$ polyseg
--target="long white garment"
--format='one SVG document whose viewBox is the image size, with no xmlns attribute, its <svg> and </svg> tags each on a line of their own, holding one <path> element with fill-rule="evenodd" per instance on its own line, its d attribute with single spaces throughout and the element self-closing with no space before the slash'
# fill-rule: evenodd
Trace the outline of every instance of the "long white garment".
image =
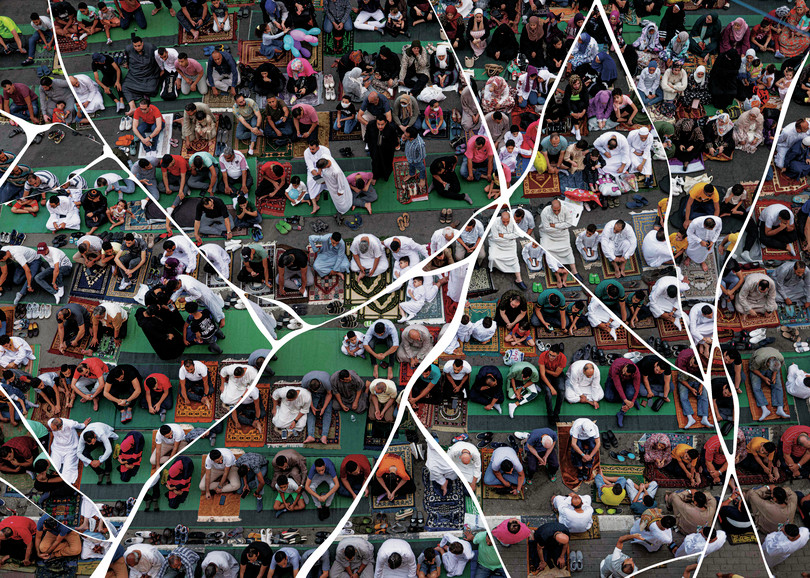
<svg viewBox="0 0 810 578">
<path fill-rule="evenodd" d="M 78 81 L 78 86 L 72 86 L 75 92 L 78 101 L 82 103 L 87 113 L 91 114 L 104 109 L 103 96 L 99 87 L 90 77 L 84 74 L 76 74 L 72 76 Z"/>
<path fill-rule="evenodd" d="M 165 560 L 164 555 L 160 552 L 156 546 L 147 544 L 140 543 L 131 545 L 124 551 L 124 559 L 131 553 L 136 551 L 140 553 L 140 558 L 138 563 L 129 569 L 129 574 L 130 578 L 139 578 L 146 575 L 152 578 L 156 577 L 161 569 Z"/>
<path fill-rule="evenodd" d="M 215 320 L 219 323 L 224 317 L 224 310 L 223 312 L 224 301 L 220 294 L 215 293 L 203 283 L 189 275 L 181 274 L 177 278 L 181 283 L 181 287 L 172 295 L 171 299 L 175 301 L 181 297 L 198 301 L 202 301 L 211 312 Z"/>
<path fill-rule="evenodd" d="M 81 204 L 83 193 L 90 188 L 85 178 L 79 174 L 71 173 L 68 178 L 68 180 L 61 186 L 68 193 L 71 200 L 75 204 Z"/>
<path fill-rule="evenodd" d="M 230 553 L 223 551 L 214 551 L 207 554 L 202 563 L 203 570 L 212 563 L 218 568 L 214 578 L 236 578 L 239 574 L 240 566 L 238 561 Z"/>
<path fill-rule="evenodd" d="M 671 313 L 675 315 L 675 322 L 679 329 L 681 328 L 681 318 L 682 314 L 677 293 L 675 297 L 669 297 L 667 293 L 667 288 L 672 285 L 678 288 L 679 284 L 677 277 L 672 276 L 667 276 L 659 278 L 650 290 L 649 303 L 650 310 L 655 318 L 659 318 L 665 313 Z"/>
<path fill-rule="evenodd" d="M 719 240 L 722 230 L 722 221 L 719 217 L 713 216 L 701 216 L 691 221 L 687 230 L 687 238 L 688 246 L 686 252 L 687 257 L 697 263 L 702 263 L 714 252 L 714 244 Z M 704 222 L 708 219 L 712 219 L 715 222 L 714 229 L 707 229 Z M 700 244 L 705 240 L 713 244 L 711 249 Z"/>
<path fill-rule="evenodd" d="M 778 137 L 774 159 L 774 164 L 779 168 L 784 168 L 785 157 L 788 151 L 794 144 L 810 134 L 810 129 L 805 132 L 799 133 L 796 127 L 796 123 L 791 123 L 783 127 Z"/>
<path fill-rule="evenodd" d="M 46 223 L 46 228 L 51 231 L 55 231 L 57 225 L 64 224 L 66 229 L 79 229 L 81 226 L 81 216 L 78 208 L 70 198 L 65 196 L 59 196 L 59 203 L 56 207 L 52 207 L 49 201 L 45 204 L 50 216 Z"/>
<path fill-rule="evenodd" d="M 287 386 L 274 391 L 272 397 L 277 403 L 276 413 L 272 420 L 273 425 L 278 428 L 290 428 L 296 431 L 301 431 L 305 427 L 311 404 L 311 393 L 305 389 L 291 386 Z M 286 393 L 292 389 L 297 389 L 299 393 L 297 397 L 292 401 L 286 400 Z M 303 414 L 297 422 L 293 422 L 299 414 Z"/>
<path fill-rule="evenodd" d="M 582 533 L 588 531 L 591 527 L 593 523 L 593 508 L 591 504 L 591 495 L 581 495 L 582 504 L 579 512 L 572 506 L 572 497 L 559 495 L 553 497 L 553 505 L 557 509 L 559 522 L 567 527 L 571 533 Z"/>
<path fill-rule="evenodd" d="M 804 384 L 804 380 L 809 374 L 802 370 L 794 363 L 789 366 L 787 376 L 785 383 L 785 388 L 787 392 L 795 397 L 802 399 L 810 399 L 810 387 Z"/>
<path fill-rule="evenodd" d="M 673 538 L 671 529 L 663 529 L 658 526 L 657 523 L 653 523 L 644 530 L 640 528 L 641 519 L 637 517 L 631 529 L 631 533 L 637 533 L 641 535 L 642 540 L 633 540 L 633 544 L 638 544 L 646 548 L 650 552 L 657 552 L 661 547 L 672 543 Z"/>
<path fill-rule="evenodd" d="M 388 538 L 378 547 L 374 578 L 413 578 L 416 574 L 417 567 L 416 560 L 412 549 L 408 542 L 402 539 L 394 538 Z M 388 564 L 388 560 L 392 553 L 399 553 L 402 559 L 401 565 L 395 569 L 391 569 Z"/>
<path fill-rule="evenodd" d="M 711 338 L 713 334 L 715 315 L 715 309 L 713 305 L 704 303 L 698 303 L 692 307 L 689 313 L 689 329 L 693 339 L 696 344 L 706 338 Z M 713 316 L 709 318 L 702 314 L 702 310 L 705 305 L 712 308 Z"/>
<path fill-rule="evenodd" d="M 428 300 L 428 291 L 429 287 L 424 284 L 418 287 L 411 287 L 408 291 L 407 300 L 403 302 L 400 302 L 400 306 L 404 312 L 410 316 L 414 316 L 420 312 Z M 434 292 L 434 298 L 437 293 L 438 292 Z"/>
<path fill-rule="evenodd" d="M 346 176 L 333 159 L 330 166 L 322 169 L 322 175 L 324 179 L 325 190 L 329 192 L 330 197 L 336 209 L 339 213 L 344 214 L 351 209 L 353 198 L 353 194 Z"/>
<path fill-rule="evenodd" d="M 448 480 L 459 479 L 455 472 L 442 455 L 428 443 L 425 466 L 429 472 L 431 481 L 442 486 Z"/>
<path fill-rule="evenodd" d="M 429 245 L 431 254 L 435 255 L 450 244 L 455 237 L 459 234 L 458 230 L 448 226 L 437 230 L 432 233 Z"/>
<path fill-rule="evenodd" d="M 230 278 L 230 271 L 231 255 L 221 246 L 214 243 L 209 243 L 201 246 L 199 250 L 207 259 L 215 270 L 222 276 L 226 278 Z"/>
<path fill-rule="evenodd" d="M 448 458 L 457 466 L 468 483 L 472 483 L 474 479 L 480 481 L 482 474 L 482 465 L 480 452 L 476 446 L 468 442 L 461 442 L 455 443 L 448 448 L 447 453 Z M 471 459 L 469 464 L 464 464 L 461 460 L 462 454 L 466 452 L 470 453 Z"/>
<path fill-rule="evenodd" d="M 353 272 L 359 272 L 361 267 L 367 270 L 373 268 L 375 260 L 379 259 L 377 265 L 368 275 L 374 277 L 388 270 L 389 265 L 384 246 L 377 236 L 370 234 L 364 234 L 354 238 L 350 248 L 350 252 L 352 256 L 350 265 Z M 368 241 L 368 248 L 365 253 L 361 251 L 360 245 L 363 240 Z M 361 262 L 359 267 L 354 258 L 355 254 Z"/>
<path fill-rule="evenodd" d="M 565 264 L 571 264 L 575 262 L 573 250 L 568 230 L 575 225 L 573 213 L 563 203 L 559 214 L 555 213 L 551 205 L 544 208 L 541 213 L 538 229 L 540 245 L 548 252 L 552 254 L 561 262 Z"/>
<path fill-rule="evenodd" d="M 61 418 L 62 426 L 58 431 L 52 431 L 52 442 L 50 448 L 50 456 L 55 468 L 59 472 L 66 483 L 72 484 L 78 479 L 78 463 L 79 431 L 85 428 L 84 424 L 70 419 Z M 54 420 L 52 418 L 47 422 L 50 429 Z"/>
<path fill-rule="evenodd" d="M 628 224 L 618 233 L 613 232 L 617 220 L 612 220 L 605 224 L 604 229 L 601 234 L 600 244 L 603 254 L 608 261 L 612 261 L 619 257 L 623 257 L 628 260 L 635 253 L 638 243 L 633 227 Z"/>
<path fill-rule="evenodd" d="M 450 577 L 459 576 L 463 574 L 466 568 L 467 564 L 474 556 L 471 543 L 446 532 L 442 538 L 439 545 L 441 547 L 446 547 L 453 543 L 460 543 L 463 548 L 462 553 L 457 555 L 448 550 L 442 554 L 442 564 L 446 573 L 446 576 Z"/>
<path fill-rule="evenodd" d="M 611 131 L 602 135 L 595 140 L 593 145 L 600 153 L 606 163 L 603 169 L 606 173 L 617 176 L 627 171 L 630 163 L 630 148 L 626 137 L 618 132 Z M 617 147 L 612 150 L 608 149 L 608 142 L 614 138 L 617 140 Z"/>
<path fill-rule="evenodd" d="M 489 250 L 488 254 L 490 271 L 494 268 L 504 273 L 520 273 L 520 265 L 517 254 L 517 240 L 521 235 L 515 223 L 510 219 L 509 223 L 505 225 L 498 217 L 492 228 L 489 238 Z"/>
<path fill-rule="evenodd" d="M 467 271 L 467 265 L 462 266 L 451 269 L 448 275 L 447 292 L 448 297 L 457 303 L 460 301 L 464 286 L 464 282 Z"/>
<path fill-rule="evenodd" d="M 604 396 L 604 392 L 601 386 L 601 373 L 597 364 L 591 361 L 585 360 L 578 360 L 571 364 L 567 374 L 567 379 L 565 389 L 565 398 L 570 403 L 580 403 L 580 397 L 584 395 L 590 401 L 600 401 Z M 583 373 L 587 365 L 593 366 L 594 370 L 593 375 L 589 378 Z"/>
<path fill-rule="evenodd" d="M 319 146 L 318 150 L 313 155 L 308 146 L 304 153 L 304 159 L 306 164 L 307 174 L 307 189 L 311 198 L 317 199 L 321 193 L 326 189 L 323 179 L 319 179 L 312 175 L 312 171 L 317 169 L 316 164 L 321 158 L 325 158 L 334 161 L 329 150 L 325 147 Z"/>
<path fill-rule="evenodd" d="M 595 262 L 599 257 L 598 248 L 601 238 L 601 233 L 596 232 L 592 235 L 588 236 L 587 231 L 583 231 L 576 237 L 575 244 L 584 261 L 589 262 Z"/>
<path fill-rule="evenodd" d="M 417 265 L 419 262 L 428 257 L 428 253 L 424 245 L 419 244 L 410 237 L 400 236 L 390 237 L 382 241 L 384 247 L 390 251 L 393 263 L 393 271 L 396 278 L 401 272 L 401 267 L 399 261 L 403 256 L 408 258 L 411 266 Z M 397 251 L 392 251 L 391 244 L 396 239 L 400 244 L 400 249 Z"/>
<path fill-rule="evenodd" d="M 687 535 L 677 551 L 675 556 L 682 556 L 694 554 L 703 553 L 705 547 L 705 555 L 707 556 L 721 548 L 726 542 L 727 538 L 726 533 L 722 530 L 717 530 L 715 540 L 707 544 L 705 537 L 699 532 L 697 532 Z"/>
<path fill-rule="evenodd" d="M 592 300 L 588 306 L 588 320 L 592 327 L 596 327 L 602 323 L 607 323 L 611 326 L 610 333 L 613 339 L 617 341 L 617 334 L 616 330 L 621 324 L 619 320 L 614 318 L 606 307 L 599 300 Z"/>
<path fill-rule="evenodd" d="M 483 325 L 484 319 L 480 319 L 473 324 L 472 337 L 482 343 L 487 342 L 493 338 L 497 330 L 497 324 L 493 322 L 488 328 Z"/>
<path fill-rule="evenodd" d="M 537 272 L 543 270 L 543 259 L 545 252 L 541 246 L 535 243 L 528 243 L 522 248 L 521 255 L 523 260 L 530 272 Z"/>
<path fill-rule="evenodd" d="M 643 175 L 650 176 L 652 172 L 651 152 L 653 141 L 653 137 L 648 128 L 644 127 L 630 132 L 627 137 L 627 140 L 630 151 L 630 169 L 634 172 L 639 172 Z M 644 163 L 643 167 L 639 168 L 642 163 Z M 646 140 L 643 138 L 646 133 Z"/>
<path fill-rule="evenodd" d="M 465 324 L 464 325 L 463 320 L 459 325 L 456 334 L 456 339 L 460 342 L 464 343 L 468 343 L 473 334 L 474 323 L 471 321 Z"/>
<path fill-rule="evenodd" d="M 19 368 L 25 368 L 30 361 L 34 361 L 36 357 L 31 346 L 23 338 L 15 336 L 10 336 L 10 346 L 14 349 L 13 351 L 5 348 L 0 348 L 0 368 L 6 369 L 11 364 L 15 364 Z"/>
<path fill-rule="evenodd" d="M 805 527 L 799 527 L 799 536 L 795 541 L 791 541 L 785 533 L 781 531 L 773 532 L 767 535 L 763 544 L 763 548 L 766 564 L 771 568 L 783 562 L 792 554 L 806 546 L 810 537 L 810 530 Z"/>
<path fill-rule="evenodd" d="M 182 235 L 176 235 L 169 238 L 175 245 L 174 251 L 171 256 L 177 259 L 183 266 L 183 272 L 187 273 L 191 273 L 196 269 L 199 250 L 188 238 Z M 165 250 L 161 257 L 160 262 L 165 265 L 166 260 L 171 257 L 166 256 Z"/>
<path fill-rule="evenodd" d="M 658 231 L 653 229 L 646 234 L 642 242 L 642 254 L 645 262 L 651 267 L 661 267 L 664 263 L 673 261 L 673 256 L 671 250 L 671 246 L 667 237 L 663 241 L 659 241 L 656 237 Z"/>
</svg>

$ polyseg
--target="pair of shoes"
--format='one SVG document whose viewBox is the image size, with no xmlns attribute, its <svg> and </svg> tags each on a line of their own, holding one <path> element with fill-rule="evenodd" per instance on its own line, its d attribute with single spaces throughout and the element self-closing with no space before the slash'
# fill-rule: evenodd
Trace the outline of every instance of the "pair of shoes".
<svg viewBox="0 0 810 578">
<path fill-rule="evenodd" d="M 354 156 L 354 154 L 351 148 L 349 147 L 344 147 L 340 149 L 339 148 L 339 153 L 344 157 L 349 158 Z"/>
<path fill-rule="evenodd" d="M 336 100 L 336 96 L 335 85 L 334 77 L 330 74 L 325 74 L 323 81 L 325 93 L 325 100 Z"/>
<path fill-rule="evenodd" d="M 589 273 L 589 283 L 593 285 L 598 285 L 601 281 L 599 275 L 595 273 L 591 273 L 590 275 Z"/>
<path fill-rule="evenodd" d="M 275 226 L 278 231 L 283 235 L 288 234 L 292 229 L 292 225 L 291 225 L 282 219 L 277 221 Z"/>
</svg>

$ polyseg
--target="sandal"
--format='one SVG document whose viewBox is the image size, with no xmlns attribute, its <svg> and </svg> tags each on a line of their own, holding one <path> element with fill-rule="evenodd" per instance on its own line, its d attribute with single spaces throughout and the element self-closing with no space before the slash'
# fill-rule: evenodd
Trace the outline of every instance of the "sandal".
<svg viewBox="0 0 810 578">
<path fill-rule="evenodd" d="M 406 228 L 408 227 L 410 222 L 410 218 L 409 213 L 405 212 L 402 216 Z"/>
<path fill-rule="evenodd" d="M 56 134 L 53 138 L 53 143 L 57 144 L 61 143 L 65 136 L 64 132 L 60 130 L 56 130 Z"/>
<path fill-rule="evenodd" d="M 397 217 L 397 224 L 400 231 L 403 232 L 405 229 L 404 220 L 402 216 Z"/>
<path fill-rule="evenodd" d="M 443 224 L 447 222 L 447 209 L 442 209 L 440 213 L 440 217 L 439 222 Z"/>
</svg>

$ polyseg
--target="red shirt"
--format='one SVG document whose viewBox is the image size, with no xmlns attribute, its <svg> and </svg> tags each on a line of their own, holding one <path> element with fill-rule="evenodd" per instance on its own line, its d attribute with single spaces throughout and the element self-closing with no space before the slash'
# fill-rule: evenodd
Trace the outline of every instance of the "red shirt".
<svg viewBox="0 0 810 578">
<path fill-rule="evenodd" d="M 25 542 L 26 547 L 30 544 L 36 532 L 36 523 L 31 519 L 24 516 L 9 516 L 0 523 L 0 530 L 4 528 L 10 528 L 13 532 L 10 539 L 15 540 L 21 540 Z"/>
<path fill-rule="evenodd" d="M 146 381 L 153 377 L 156 381 L 155 386 L 150 388 L 152 392 L 161 393 L 165 391 L 170 391 L 172 387 L 170 380 L 165 374 L 158 373 L 154 373 L 147 376 Z"/>
<path fill-rule="evenodd" d="M 150 105 L 144 113 L 140 106 L 136 109 L 133 115 L 133 119 L 137 121 L 141 120 L 148 124 L 152 124 L 156 123 L 156 119 L 163 116 L 162 115 L 158 108 L 154 105 Z"/>
<path fill-rule="evenodd" d="M 100 377 L 110 369 L 108 367 L 101 359 L 94 357 L 83 359 L 82 363 L 88 367 L 89 371 L 88 377 L 96 379 Z M 82 377 L 78 372 L 78 368 L 74 373 L 73 379 L 77 379 Z"/>
<path fill-rule="evenodd" d="M 488 140 L 484 136 L 474 135 L 468 140 L 465 155 L 466 158 L 470 159 L 473 163 L 478 164 L 486 163 L 491 156 L 493 156 L 493 152 Z M 480 149 L 475 146 L 479 139 L 486 143 Z"/>
<path fill-rule="evenodd" d="M 556 359 L 552 361 L 549 358 L 548 351 L 543 351 L 538 357 L 538 366 L 543 365 L 547 370 L 554 371 L 560 368 L 565 368 L 567 365 L 567 357 L 562 353 L 558 353 Z"/>
<path fill-rule="evenodd" d="M 318 124 L 319 121 L 317 112 L 314 107 L 308 104 L 299 104 L 292 107 L 291 112 L 297 109 L 301 109 L 302 114 L 298 121 L 309 126 L 316 124 Z"/>
<path fill-rule="evenodd" d="M 26 435 L 27 436 L 20 436 L 9 439 L 2 447 L 13 448 L 17 461 L 26 461 L 39 454 L 40 450 L 35 440 L 31 437 Z"/>
<path fill-rule="evenodd" d="M 171 155 L 173 159 L 173 163 L 169 167 L 163 169 L 168 171 L 168 173 L 175 176 L 179 176 L 186 173 L 189 169 L 189 165 L 187 159 L 186 159 L 180 155 Z"/>
<path fill-rule="evenodd" d="M 704 445 L 705 459 L 707 463 L 711 463 L 716 467 L 722 467 L 726 462 L 725 456 L 722 450 L 720 438 L 716 435 L 713 435 Z"/>
<path fill-rule="evenodd" d="M 358 467 L 357 475 L 361 476 L 364 479 L 368 478 L 371 473 L 371 466 L 367 456 L 360 454 L 352 454 L 345 457 L 340 466 L 340 479 L 347 479 L 348 474 L 347 469 L 347 463 L 351 461 L 355 462 Z"/>
<path fill-rule="evenodd" d="M 119 0 L 119 4 L 122 9 L 123 10 L 128 13 L 132 13 L 141 7 L 139 0 Z"/>
<path fill-rule="evenodd" d="M 810 427 L 801 425 L 795 425 L 786 429 L 781 438 L 782 448 L 783 455 L 790 455 L 795 461 L 801 459 L 807 450 L 805 448 L 798 444 L 798 437 L 802 434 L 810 435 Z"/>
<path fill-rule="evenodd" d="M 274 181 L 279 181 L 285 178 L 283 174 L 281 177 L 276 176 L 273 170 L 273 166 L 279 166 L 284 170 L 284 166 L 280 162 L 270 161 L 261 165 L 260 171 L 262 179 L 266 179 Z"/>
</svg>

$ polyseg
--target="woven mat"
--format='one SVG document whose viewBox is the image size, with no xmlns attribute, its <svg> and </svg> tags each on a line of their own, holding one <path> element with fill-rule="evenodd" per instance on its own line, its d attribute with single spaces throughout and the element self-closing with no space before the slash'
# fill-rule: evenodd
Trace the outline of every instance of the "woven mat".
<svg viewBox="0 0 810 578">
<path fill-rule="evenodd" d="M 603 349 L 629 349 L 628 332 L 623 324 L 615 329 L 618 338 L 614 340 L 610 333 L 602 328 L 594 328 L 595 341 L 598 348 Z"/>
<path fill-rule="evenodd" d="M 402 204 L 409 204 L 416 201 L 428 200 L 429 196 L 427 190 L 427 184 L 420 185 L 416 178 L 407 182 L 405 180 L 408 176 L 408 162 L 402 157 L 395 157 L 393 168 L 394 184 L 398 201 Z M 409 196 L 405 197 L 406 191 Z"/>
<path fill-rule="evenodd" d="M 810 325 L 810 312 L 800 304 L 794 304 L 789 306 L 780 303 L 777 307 L 777 313 L 780 325 L 795 326 L 805 326 Z"/>
<path fill-rule="evenodd" d="M 486 267 L 474 267 L 468 288 L 467 299 L 480 298 L 491 294 L 496 293 L 489 269 Z"/>
<path fill-rule="evenodd" d="M 436 405 L 434 408 L 432 424 L 429 429 L 437 431 L 453 432 L 455 433 L 467 431 L 467 418 L 468 414 L 466 401 L 459 400 L 456 409 L 453 409 L 451 402 L 447 401 L 440 405 Z"/>
<path fill-rule="evenodd" d="M 228 16 L 231 24 L 229 32 L 222 30 L 219 32 L 213 32 L 213 18 L 209 22 L 203 25 L 199 32 L 199 36 L 195 39 L 192 34 L 187 31 L 178 24 L 179 29 L 178 36 L 178 44 L 182 45 L 187 44 L 232 43 L 236 41 L 237 35 L 237 22 L 236 13 L 230 13 Z"/>
<path fill-rule="evenodd" d="M 44 411 L 44 404 L 40 404 L 39 407 L 33 408 L 32 414 L 28 420 L 37 421 L 45 424 L 50 417 L 56 417 L 46 415 Z M 69 418 L 70 416 L 71 408 L 66 407 L 63 403 L 61 410 L 58 415 L 62 418 Z M 37 371 L 41 374 L 49 372 L 59 371 L 60 367 L 42 367 Z M 29 475 L 25 474 L 28 479 L 30 479 Z M 21 486 L 17 485 L 18 489 Z"/>
<path fill-rule="evenodd" d="M 728 540 L 731 545 L 737 545 L 744 544 L 757 543 L 757 538 L 753 532 L 748 532 L 743 534 L 728 534 Z"/>
<path fill-rule="evenodd" d="M 466 491 L 462 483 L 458 480 L 449 480 L 446 494 L 442 495 L 439 487 L 431 481 L 428 468 L 422 468 L 422 485 L 424 489 L 425 527 L 425 531 L 445 531 L 456 530 L 462 527 L 464 520 Z"/>
<path fill-rule="evenodd" d="M 687 277 L 690 288 L 680 294 L 683 299 L 694 300 L 703 300 L 713 302 L 718 279 L 717 261 L 714 252 L 711 252 L 704 262 L 708 267 L 708 271 L 703 271 L 702 265 L 691 260 L 688 266 L 681 265 L 682 273 Z"/>
<path fill-rule="evenodd" d="M 58 36 L 57 40 L 59 52 L 63 53 L 74 52 L 84 52 L 87 48 L 87 40 L 72 40 L 69 38 L 62 36 Z"/>
<path fill-rule="evenodd" d="M 645 464 L 645 479 L 651 481 L 657 481 L 660 488 L 684 488 L 691 487 L 685 478 L 673 477 L 667 472 L 658 468 L 652 463 Z M 705 488 L 708 484 L 706 477 L 701 474 L 700 482 L 697 488 Z"/>
<path fill-rule="evenodd" d="M 462 348 L 465 355 L 480 355 L 491 356 L 499 354 L 499 340 L 497 332 L 496 335 L 486 343 L 472 342 L 472 341 L 464 343 Z M 473 322 L 488 316 L 492 317 L 494 322 L 497 304 L 494 302 L 468 302 L 465 307 L 465 313 L 468 314 Z"/>
<path fill-rule="evenodd" d="M 282 217 L 285 211 L 287 201 L 286 196 L 282 195 L 278 197 L 270 197 L 266 195 L 256 200 L 257 208 L 262 215 L 266 215 Z M 281 165 L 284 170 L 286 184 L 289 185 L 293 168 L 289 162 L 282 162 Z M 263 180 L 263 174 L 262 170 L 264 163 L 257 165 L 256 188 L 258 190 L 260 184 Z"/>
<path fill-rule="evenodd" d="M 796 194 L 803 191 L 807 187 L 808 183 L 807 178 L 803 177 L 798 180 L 793 179 L 785 175 L 781 170 L 774 168 L 773 173 L 773 180 L 764 181 L 761 193 L 761 195 L 770 196 L 784 194 Z"/>
<path fill-rule="evenodd" d="M 346 296 L 346 308 L 351 309 L 366 302 L 370 299 L 375 299 L 358 311 L 358 316 L 363 320 L 384 318 L 393 320 L 399 318 L 398 305 L 401 299 L 401 291 L 395 291 L 386 295 L 380 295 L 391 283 L 391 267 L 385 273 L 372 277 L 366 277 L 358 280 L 358 275 L 353 273 L 348 276 L 345 290 Z"/>
<path fill-rule="evenodd" d="M 698 398 L 690 394 L 689 397 L 689 402 L 692 409 L 695 422 L 689 430 L 705 429 L 706 427 L 701 422 L 697 414 Z M 677 393 L 674 394 L 677 399 L 675 406 L 679 429 L 686 429 L 687 418 L 683 412 L 680 400 Z M 672 371 L 672 383 L 677 384 L 676 388 L 684 387 L 683 385 L 677 382 L 677 371 Z M 711 431 L 714 431 L 714 426 L 715 422 L 711 410 L 708 416 L 708 420 L 711 424 Z"/>
<path fill-rule="evenodd" d="M 525 486 L 521 493 L 517 494 L 508 493 L 500 494 L 491 486 L 486 485 L 481 482 L 480 485 L 482 489 L 484 499 L 495 500 L 524 500 Z M 482 477 L 487 470 L 491 461 L 494 450 L 491 448 L 485 448 L 481 450 L 482 472 Z"/>
<path fill-rule="evenodd" d="M 557 428 L 559 447 L 559 455 L 561 478 L 562 483 L 574 492 L 577 492 L 582 483 L 577 479 L 577 470 L 571 460 L 571 447 L 570 428 L 573 422 L 557 423 Z M 592 482 L 595 477 L 595 472 L 599 469 L 601 457 L 598 451 L 594 460 L 594 466 L 590 473 L 590 476 L 586 482 Z"/>
<path fill-rule="evenodd" d="M 750 411 L 754 420 L 758 422 L 762 414 L 762 410 L 757 405 L 751 383 L 750 372 L 745 382 L 745 390 L 748 398 Z M 786 419 L 776 414 L 776 409 L 771 402 L 771 387 L 762 387 L 762 392 L 765 398 L 768 403 L 767 408 L 771 413 L 764 421 L 780 420 Z M 784 400 L 784 410 L 790 417 L 791 413 L 789 402 L 790 396 L 785 391 Z M 782 377 L 783 388 L 784 390 L 784 374 Z M 744 367 L 747 373 L 748 368 Z"/>
<path fill-rule="evenodd" d="M 133 279 L 131 284 L 125 289 L 119 289 L 119 282 L 115 277 L 111 276 L 105 295 L 107 300 L 135 303 L 134 298 L 138 291 L 141 284 L 146 283 L 147 276 L 156 269 L 161 272 L 162 267 L 157 256 L 153 256 L 151 262 L 141 267 L 138 271 L 137 277 Z"/>
<path fill-rule="evenodd" d="M 235 492 L 218 495 L 212 493 L 212 498 L 208 500 L 205 496 L 205 492 L 201 492 L 197 518 L 197 523 L 208 523 L 212 522 L 219 523 L 237 522 L 240 521 L 241 497 Z M 207 456 L 202 456 L 201 469 L 202 467 L 204 472 L 204 462 Z M 220 505 L 220 501 L 223 496 L 225 499 L 224 504 Z M 193 484 L 196 480 L 196 475 L 192 479 Z"/>
<path fill-rule="evenodd" d="M 205 139 L 199 139 L 191 141 L 186 145 L 185 140 L 181 144 L 181 157 L 188 159 L 194 154 L 198 152 L 208 152 L 213 156 L 216 148 L 216 138 L 207 140 Z M 220 117 L 219 113 L 214 115 L 216 121 L 217 131 L 219 128 L 219 123 Z"/>
<path fill-rule="evenodd" d="M 323 46 L 323 55 L 340 56 L 353 50 L 354 42 L 354 30 L 344 31 L 344 36 L 340 47 L 336 46 L 333 33 L 327 33 L 323 32 L 320 37 L 321 43 Z"/>
<path fill-rule="evenodd" d="M 60 352 L 59 347 L 61 344 L 61 340 L 57 332 L 54 332 L 54 337 L 50 348 L 48 352 L 54 355 L 63 355 L 75 358 L 82 359 L 86 358 L 83 352 L 87 348 L 91 338 L 88 326 L 85 335 L 78 345 L 74 347 L 69 344 L 63 353 Z M 99 305 L 99 301 L 90 300 L 77 297 L 70 297 L 67 303 L 74 303 L 83 306 L 91 315 L 94 308 Z"/>
<path fill-rule="evenodd" d="M 272 60 L 260 54 L 259 50 L 261 46 L 261 40 L 239 40 L 238 46 L 239 58 L 239 62 L 254 68 L 264 63 L 271 62 L 283 72 L 286 72 L 287 64 L 294 58 L 290 51 L 285 51 L 277 60 Z M 315 70 L 320 70 L 323 62 L 323 50 L 322 43 L 313 48 L 311 58 L 307 59 Z"/>
<path fill-rule="evenodd" d="M 523 185 L 523 198 L 533 198 L 554 197 L 559 196 L 561 191 L 559 177 L 557 174 L 543 173 L 538 173 L 534 171 L 528 174 L 525 179 Z"/>
<path fill-rule="evenodd" d="M 224 108 L 232 111 L 233 102 L 234 100 L 230 93 L 221 91 L 218 95 L 214 95 L 212 90 L 210 90 L 202 97 L 202 102 L 208 105 L 211 109 Z"/>
<path fill-rule="evenodd" d="M 209 389 L 210 409 L 206 407 L 203 402 L 193 402 L 189 405 L 187 405 L 180 394 L 178 385 L 175 410 L 175 421 L 178 423 L 209 423 L 214 420 L 215 412 L 215 398 L 219 389 L 218 385 L 219 381 L 218 364 L 216 361 L 201 361 L 208 367 Z"/>
<path fill-rule="evenodd" d="M 625 266 L 624 270 L 625 276 L 633 276 L 641 274 L 641 270 L 636 253 L 635 253 L 625 262 Z M 600 246 L 599 253 L 602 264 L 603 274 L 603 279 L 617 279 L 612 263 L 608 262 L 601 249 L 601 244 Z"/>
<path fill-rule="evenodd" d="M 319 123 L 318 130 L 318 141 L 320 145 L 329 148 L 330 123 L 330 113 L 326 111 L 319 111 L 318 114 Z M 298 140 L 293 145 L 293 156 L 296 158 L 303 158 L 305 153 L 308 148 L 308 140 Z"/>
<path fill-rule="evenodd" d="M 165 228 L 165 221 L 162 220 L 156 224 L 151 222 L 139 201 L 133 201 L 128 204 L 131 215 L 128 213 L 125 217 L 124 231 L 145 231 L 163 229 Z"/>
<path fill-rule="evenodd" d="M 341 141 L 361 141 L 362 139 L 360 125 L 359 123 L 356 124 L 352 132 L 346 135 L 343 130 L 337 131 L 333 128 L 334 124 L 337 119 L 337 111 L 333 111 L 329 113 L 329 140 L 334 142 Z"/>
<path fill-rule="evenodd" d="M 385 511 L 393 509 L 413 508 L 415 504 L 415 493 L 410 493 L 403 497 L 399 497 L 393 501 L 385 500 L 378 504 L 376 500 L 377 496 L 369 494 L 370 509 L 374 511 Z M 400 457 L 404 464 L 406 472 L 413 477 L 415 474 L 413 466 L 412 454 L 409 444 L 391 444 L 385 454 L 393 454 Z"/>
<path fill-rule="evenodd" d="M 94 298 L 100 300 L 104 298 L 106 288 L 110 280 L 112 268 L 108 267 L 89 269 L 83 265 L 80 265 L 71 285 L 70 292 L 71 296 L 79 297 Z"/>
<path fill-rule="evenodd" d="M 266 444 L 270 411 L 272 404 L 270 399 L 271 385 L 268 383 L 261 383 L 257 385 L 260 396 L 260 404 L 264 408 L 266 413 L 265 417 L 260 420 L 262 423 L 262 429 L 261 433 L 251 426 L 237 425 L 233 424 L 233 419 L 229 416 L 227 420 L 225 439 L 225 447 L 262 447 Z"/>
<path fill-rule="evenodd" d="M 668 341 L 688 341 L 688 336 L 685 329 L 678 329 L 676 325 L 672 322 L 663 318 L 657 318 L 656 323 L 661 339 Z M 681 320 L 683 326 L 684 319 Z"/>
<path fill-rule="evenodd" d="M 82 497 L 77 491 L 75 494 L 65 497 L 58 497 L 52 496 L 40 502 L 40 506 L 44 512 L 48 514 L 52 517 L 70 527 L 75 527 L 80 524 L 81 505 Z"/>
<path fill-rule="evenodd" d="M 778 249 L 767 247 L 761 244 L 762 261 L 777 260 L 795 260 L 797 255 L 801 255 L 801 249 L 797 240 L 792 243 L 794 251 L 793 255 L 788 249 Z M 755 215 L 757 219 L 758 226 L 760 216 L 763 210 L 766 206 L 778 203 L 777 201 L 761 199 L 757 203 L 755 209 Z M 794 214 L 798 212 L 799 207 L 792 208 Z"/>
</svg>

